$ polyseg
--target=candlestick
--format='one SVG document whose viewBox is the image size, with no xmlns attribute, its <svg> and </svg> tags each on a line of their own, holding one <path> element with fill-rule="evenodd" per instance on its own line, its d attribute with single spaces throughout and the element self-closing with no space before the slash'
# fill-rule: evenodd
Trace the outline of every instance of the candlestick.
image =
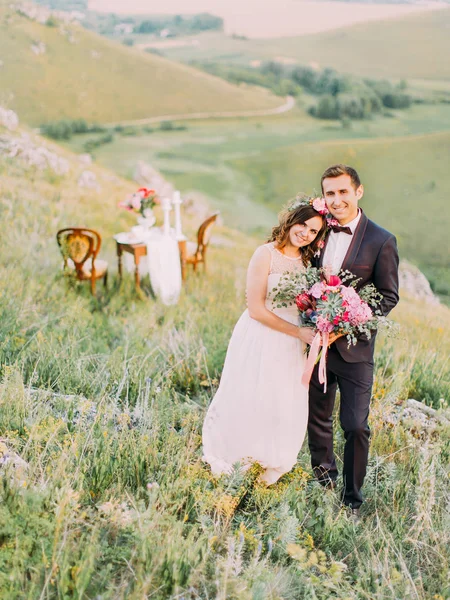
<svg viewBox="0 0 450 600">
<path fill-rule="evenodd" d="M 179 190 L 175 190 L 173 194 L 173 198 L 172 202 L 174 207 L 175 217 L 175 236 L 177 240 L 183 240 L 184 238 L 182 231 L 181 214 L 180 210 L 180 206 L 182 202 Z"/>
<path fill-rule="evenodd" d="M 170 213 L 172 209 L 171 205 L 171 201 L 170 198 L 163 198 L 162 201 L 162 208 L 164 215 L 164 220 L 163 231 L 164 235 L 170 235 Z"/>
</svg>

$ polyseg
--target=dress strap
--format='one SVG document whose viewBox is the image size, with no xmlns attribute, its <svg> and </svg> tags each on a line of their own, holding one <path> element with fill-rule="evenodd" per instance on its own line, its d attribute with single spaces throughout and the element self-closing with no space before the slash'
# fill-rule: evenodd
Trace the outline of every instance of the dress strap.
<svg viewBox="0 0 450 600">
<path fill-rule="evenodd" d="M 273 265 L 275 252 L 274 243 L 272 242 L 270 242 L 263 245 L 263 247 L 267 249 L 269 251 L 271 258 L 269 272 L 270 275 L 273 271 Z"/>
</svg>

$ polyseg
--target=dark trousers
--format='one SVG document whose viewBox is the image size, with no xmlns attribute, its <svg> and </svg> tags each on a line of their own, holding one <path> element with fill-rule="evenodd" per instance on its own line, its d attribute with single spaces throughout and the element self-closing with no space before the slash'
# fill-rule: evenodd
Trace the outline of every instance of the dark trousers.
<svg viewBox="0 0 450 600">
<path fill-rule="evenodd" d="M 368 426 L 368 419 L 373 379 L 373 362 L 348 363 L 344 361 L 333 343 L 328 352 L 327 363 L 327 392 L 323 393 L 323 385 L 318 382 L 317 365 L 311 379 L 309 391 L 309 409 L 308 438 L 313 471 L 320 482 L 325 485 L 336 481 L 338 474 L 333 448 L 333 411 L 337 387 L 340 391 L 340 424 L 344 431 L 345 441 L 343 468 L 343 484 L 342 499 L 345 505 L 358 508 L 363 501 L 361 490 L 366 472 L 368 455 L 370 430 Z"/>
</svg>

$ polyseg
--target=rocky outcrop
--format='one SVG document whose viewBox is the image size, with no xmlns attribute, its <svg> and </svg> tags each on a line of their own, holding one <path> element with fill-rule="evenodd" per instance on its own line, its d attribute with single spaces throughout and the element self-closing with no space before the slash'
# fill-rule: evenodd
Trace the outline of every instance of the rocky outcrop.
<svg viewBox="0 0 450 600">
<path fill-rule="evenodd" d="M 11 480 L 21 485 L 26 484 L 26 475 L 28 468 L 28 463 L 24 460 L 16 453 L 9 448 L 8 447 L 5 440 L 0 438 L 0 477 L 6 476 L 10 476 Z"/>
<path fill-rule="evenodd" d="M 39 55 L 47 53 L 46 52 L 46 46 L 43 42 L 39 41 L 34 43 L 31 46 L 31 50 L 35 55 Z"/>
<path fill-rule="evenodd" d="M 14 111 L 10 110 L 0 107 L 0 125 L 6 128 L 11 131 L 15 131 L 19 125 L 19 120 L 17 115 Z"/>
<path fill-rule="evenodd" d="M 84 170 L 80 175 L 78 179 L 78 186 L 81 188 L 92 189 L 100 192 L 101 187 L 97 180 L 96 174 L 93 172 L 88 170 Z"/>
<path fill-rule="evenodd" d="M 420 438 L 433 436 L 440 428 L 450 426 L 450 421 L 445 414 L 414 399 L 408 399 L 404 404 L 397 406 L 393 412 L 385 415 L 384 421 L 392 427 L 402 425 L 413 437 Z"/>
<path fill-rule="evenodd" d="M 34 167 L 40 170 L 51 169 L 56 175 L 66 175 L 70 170 L 70 162 L 45 146 L 36 144 L 29 135 L 24 133 L 19 136 L 7 135 L 0 135 L 0 153 L 12 158 L 17 158 L 27 167 Z"/>
<path fill-rule="evenodd" d="M 415 266 L 405 260 L 400 263 L 399 275 L 400 287 L 400 293 L 402 290 L 418 299 L 425 300 L 429 304 L 436 305 L 440 304 L 439 298 L 435 295 L 431 289 L 430 284 L 423 273 Z"/>
<path fill-rule="evenodd" d="M 160 172 L 155 169 L 149 164 L 142 161 L 138 161 L 134 174 L 134 180 L 140 185 L 156 191 L 160 197 L 172 197 L 174 190 L 174 186 L 165 179 Z"/>
<path fill-rule="evenodd" d="M 52 10 L 44 6 L 40 6 L 32 3 L 23 2 L 16 5 L 16 12 L 21 15 L 31 20 L 44 25 L 48 23 L 51 18 L 55 19 L 64 23 L 75 23 L 81 21 L 85 18 L 85 14 L 78 11 L 70 11 Z"/>
</svg>

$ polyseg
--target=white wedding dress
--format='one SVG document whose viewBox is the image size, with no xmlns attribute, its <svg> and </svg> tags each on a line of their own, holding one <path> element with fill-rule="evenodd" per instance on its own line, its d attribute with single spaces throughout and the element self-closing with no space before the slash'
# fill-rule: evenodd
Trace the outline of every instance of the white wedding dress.
<svg viewBox="0 0 450 600">
<path fill-rule="evenodd" d="M 306 360 L 305 345 L 301 340 L 274 330 L 251 318 L 247 309 L 236 324 L 230 341 L 219 387 L 206 415 L 203 427 L 203 459 L 209 463 L 214 474 L 230 473 L 237 462 L 244 468 L 248 468 L 252 462 L 258 462 L 266 469 L 260 478 L 271 485 L 295 466 L 305 435 L 308 417 L 308 389 L 302 385 L 301 380 Z M 274 308 L 272 303 L 273 289 L 278 283 L 283 272 L 303 269 L 302 260 L 285 256 L 270 243 L 264 246 L 271 255 L 271 265 L 268 277 L 266 307 L 286 321 L 299 324 L 298 311 L 295 305 L 287 308 Z"/>
</svg>

